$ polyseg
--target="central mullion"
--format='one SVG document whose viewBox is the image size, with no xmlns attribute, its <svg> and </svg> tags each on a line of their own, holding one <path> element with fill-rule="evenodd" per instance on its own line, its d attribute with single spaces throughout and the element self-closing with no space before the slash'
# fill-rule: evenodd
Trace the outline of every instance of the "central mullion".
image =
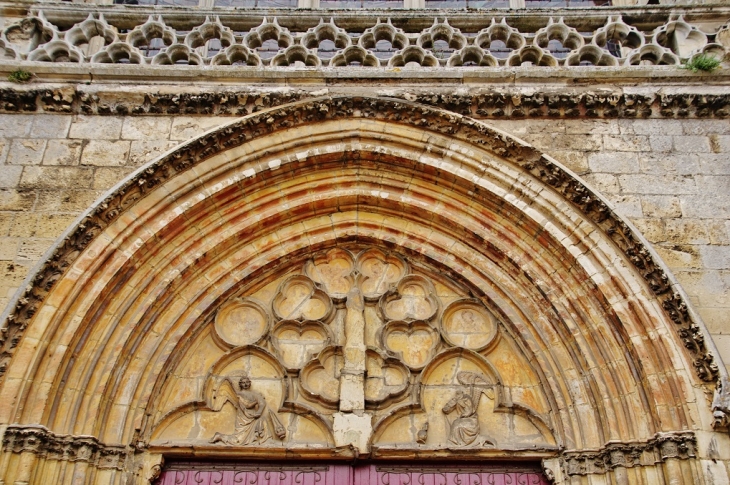
<svg viewBox="0 0 730 485">
<path fill-rule="evenodd" d="M 364 382 L 366 359 L 364 301 L 359 288 L 353 287 L 348 293 L 346 303 L 346 312 L 344 330 L 345 337 L 344 352 L 344 365 L 340 377 L 340 401 L 339 408 L 341 412 L 360 412 L 365 410 L 365 401 Z"/>
</svg>

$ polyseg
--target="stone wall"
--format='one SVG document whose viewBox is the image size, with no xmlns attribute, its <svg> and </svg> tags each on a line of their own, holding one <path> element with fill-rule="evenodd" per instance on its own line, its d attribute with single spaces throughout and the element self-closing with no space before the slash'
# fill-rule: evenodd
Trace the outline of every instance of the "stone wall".
<svg viewBox="0 0 730 485">
<path fill-rule="evenodd" d="M 551 155 L 587 181 L 613 203 L 618 213 L 630 220 L 651 243 L 676 276 L 710 330 L 725 362 L 730 362 L 730 334 L 725 317 L 730 309 L 730 131 L 726 120 L 710 119 L 563 120 L 542 119 L 525 121 L 487 120 L 490 124 L 520 138 Z M 169 149 L 233 118 L 210 116 L 101 116 L 34 114 L 1 114 L 0 119 L 0 277 L 0 307 L 4 308 L 35 264 L 70 224 L 95 200 L 130 173 Z"/>
</svg>

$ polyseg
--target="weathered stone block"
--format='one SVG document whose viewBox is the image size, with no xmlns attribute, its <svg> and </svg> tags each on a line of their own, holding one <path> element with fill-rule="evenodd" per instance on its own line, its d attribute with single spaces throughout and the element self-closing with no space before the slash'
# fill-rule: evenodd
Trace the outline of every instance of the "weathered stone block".
<svg viewBox="0 0 730 485">
<path fill-rule="evenodd" d="M 27 274 L 30 268 L 30 266 L 26 264 L 18 264 L 8 260 L 0 261 L 0 288 L 9 288 L 13 287 L 17 288 L 23 281 Z M 17 245 L 10 244 L 11 249 L 15 250 Z M 0 290 L 0 295 L 5 296 L 13 296 L 11 295 L 7 295 Z M 3 250 L 0 246 L 0 252 Z"/>
<path fill-rule="evenodd" d="M 46 145 L 46 140 L 20 139 L 14 139 L 11 144 L 7 159 L 7 164 L 24 165 L 37 165 L 41 163 Z"/>
<path fill-rule="evenodd" d="M 19 238 L 11 237 L 2 237 L 0 240 L 0 260 L 9 260 L 11 261 L 15 259 L 19 242 Z"/>
<path fill-rule="evenodd" d="M 126 164 L 130 150 L 131 141 L 119 141 L 113 142 L 92 140 L 84 147 L 81 157 L 81 165 L 109 166 L 121 166 Z"/>
<path fill-rule="evenodd" d="M 632 125 L 633 133 L 639 135 L 682 135 L 683 133 L 682 122 L 677 120 L 664 120 L 649 119 L 645 120 L 633 120 Z"/>
<path fill-rule="evenodd" d="M 552 155 L 559 161 L 569 169 L 577 174 L 586 174 L 589 170 L 589 166 L 587 157 L 585 153 L 578 151 L 553 151 Z"/>
<path fill-rule="evenodd" d="M 23 168 L 22 166 L 11 166 L 5 165 L 0 167 L 0 188 L 13 188 L 17 186 L 20 180 Z"/>
<path fill-rule="evenodd" d="M 695 177 L 697 185 L 702 188 L 702 192 L 709 194 L 714 194 L 721 196 L 730 194 L 730 175 L 699 175 Z"/>
<path fill-rule="evenodd" d="M 640 154 L 638 159 L 641 171 L 648 174 L 665 174 L 694 175 L 699 172 L 699 167 L 698 156 L 694 154 L 682 154 L 671 153 L 667 154 Z"/>
<path fill-rule="evenodd" d="M 113 186 L 133 171 L 133 167 L 113 168 L 102 167 L 95 170 L 92 187 L 93 189 L 102 190 L 107 190 Z"/>
<path fill-rule="evenodd" d="M 699 310 L 700 316 L 707 327 L 710 333 L 714 335 L 721 334 L 730 335 L 730 328 L 728 328 L 727 321 L 728 312 L 726 307 L 724 307 L 719 305 L 715 307 L 702 306 Z"/>
<path fill-rule="evenodd" d="M 664 262 L 672 268 L 679 269 L 698 269 L 702 268 L 702 261 L 697 246 L 691 245 L 668 245 L 664 246 L 661 245 L 654 247 Z"/>
<path fill-rule="evenodd" d="M 704 154 L 697 157 L 700 165 L 700 171 L 702 174 L 715 175 L 730 175 L 730 158 L 725 154 Z"/>
<path fill-rule="evenodd" d="M 93 203 L 102 193 L 101 191 L 87 190 L 77 190 L 72 190 L 41 191 L 38 195 L 38 202 L 35 209 L 39 211 L 64 212 L 70 212 L 78 214 Z M 33 194 L 33 201 L 35 201 L 35 194 Z"/>
<path fill-rule="evenodd" d="M 135 167 L 140 166 L 156 158 L 178 144 L 178 143 L 174 141 L 158 140 L 148 141 L 134 140 L 131 144 L 129 159 L 129 164 Z"/>
<path fill-rule="evenodd" d="M 700 246 L 700 252 L 704 266 L 709 269 L 730 269 L 730 247 L 726 246 L 718 246 L 708 245 L 706 246 Z"/>
<path fill-rule="evenodd" d="M 682 120 L 681 125 L 683 134 L 688 135 L 727 134 L 728 129 L 727 120 L 723 119 L 688 119 L 686 120 Z"/>
<path fill-rule="evenodd" d="M 533 134 L 529 135 L 525 135 L 524 139 L 538 149 L 550 152 L 556 150 L 587 151 L 595 151 L 601 149 L 602 145 L 602 135 L 586 135 L 582 136 L 559 134 Z"/>
<path fill-rule="evenodd" d="M 673 140 L 671 136 L 655 135 L 650 135 L 649 140 L 650 148 L 652 152 L 670 152 L 673 148 Z"/>
<path fill-rule="evenodd" d="M 29 135 L 34 115 L 30 115 L 0 114 L 0 138 L 17 138 L 26 137 Z"/>
<path fill-rule="evenodd" d="M 169 139 L 183 141 L 199 135 L 209 130 L 214 127 L 225 123 L 232 120 L 228 118 L 197 116 L 182 116 L 173 118 Z"/>
<path fill-rule="evenodd" d="M 694 195 L 687 195 L 680 198 L 683 216 L 690 218 L 726 218 L 730 217 L 730 201 L 725 193 L 718 194 L 714 193 L 703 194 Z"/>
<path fill-rule="evenodd" d="M 592 153 L 587 156 L 588 160 L 588 164 L 592 172 L 617 174 L 624 173 L 635 173 L 639 172 L 639 166 L 638 159 L 636 154 L 624 153 L 600 152 L 602 153 Z"/>
<path fill-rule="evenodd" d="M 703 220 L 693 219 L 669 219 L 665 221 L 666 227 L 667 241 L 676 244 L 709 244 L 710 240 Z"/>
<path fill-rule="evenodd" d="M 707 153 L 711 152 L 709 138 L 704 136 L 674 136 L 673 138 L 675 151 L 685 153 Z"/>
<path fill-rule="evenodd" d="M 123 122 L 122 131 L 122 139 L 133 140 L 165 140 L 169 138 L 171 125 L 171 118 L 167 117 L 126 117 Z"/>
<path fill-rule="evenodd" d="M 665 194 L 669 195 L 676 194 L 695 194 L 697 190 L 693 177 L 662 175 L 622 175 L 618 177 L 620 186 L 624 192 L 636 194 Z"/>
<path fill-rule="evenodd" d="M 77 167 L 58 167 L 30 166 L 24 168 L 20 183 L 20 187 L 31 188 L 78 188 L 89 187 L 91 182 L 92 170 L 87 168 Z"/>
<path fill-rule="evenodd" d="M 620 188 L 617 177 L 611 174 L 598 173 L 598 174 L 591 173 L 586 175 L 584 178 L 594 189 L 603 194 L 618 193 Z"/>
<path fill-rule="evenodd" d="M 681 217 L 682 214 L 679 197 L 667 195 L 642 195 L 641 197 L 642 211 L 646 217 L 659 218 L 668 218 Z"/>
<path fill-rule="evenodd" d="M 72 123 L 69 130 L 69 138 L 78 138 L 94 140 L 106 139 L 111 140 L 115 140 L 120 138 L 123 119 L 118 117 L 86 116 L 78 116 Z"/>
<path fill-rule="evenodd" d="M 711 135 L 709 138 L 713 152 L 718 153 L 730 153 L 730 135 Z"/>
<path fill-rule="evenodd" d="M 79 165 L 82 147 L 82 142 L 79 140 L 49 140 L 46 147 L 42 162 L 43 165 L 60 165 L 64 166 Z"/>
<path fill-rule="evenodd" d="M 620 135 L 616 136 L 610 135 L 603 135 L 603 146 L 604 150 L 610 150 L 620 152 L 633 152 L 650 151 L 651 147 L 648 137 L 643 135 Z"/>
<path fill-rule="evenodd" d="M 22 238 L 34 236 L 38 217 L 37 213 L 29 212 L 24 212 L 16 214 L 9 232 L 9 236 Z"/>
<path fill-rule="evenodd" d="M 7 156 L 9 151 L 10 143 L 11 145 L 10 140 L 0 138 L 0 164 L 4 164 L 7 158 Z"/>
<path fill-rule="evenodd" d="M 613 204 L 618 213 L 623 217 L 638 218 L 644 217 L 639 196 L 633 195 L 612 195 L 609 199 Z"/>
<path fill-rule="evenodd" d="M 54 239 L 60 236 L 64 230 L 68 228 L 76 218 L 76 214 L 39 214 L 34 236 L 41 238 L 52 238 Z"/>
<path fill-rule="evenodd" d="M 529 125 L 521 121 L 511 120 L 490 120 L 489 123 L 494 127 L 512 134 L 515 136 L 522 138 L 526 134 L 528 133 L 528 129 Z"/>
<path fill-rule="evenodd" d="M 727 221 L 720 219 L 714 220 L 704 220 L 710 240 L 710 243 L 714 245 L 730 245 L 730 221 Z"/>
<path fill-rule="evenodd" d="M 0 212 L 0 237 L 4 236 L 8 236 L 10 228 L 11 227 L 16 215 L 14 212 Z"/>
<path fill-rule="evenodd" d="M 631 218 L 631 221 L 648 241 L 655 243 L 663 242 L 666 238 L 665 233 L 664 221 L 660 219 L 648 218 Z"/>
<path fill-rule="evenodd" d="M 18 260 L 25 260 L 35 262 L 39 261 L 41 257 L 50 246 L 53 241 L 54 240 L 33 238 L 29 238 L 25 239 L 22 239 L 18 248 L 17 255 Z"/>
<path fill-rule="evenodd" d="M 46 139 L 51 138 L 65 138 L 68 134 L 72 119 L 72 116 L 62 115 L 39 114 L 34 117 L 30 132 L 30 138 L 42 138 Z"/>
<path fill-rule="evenodd" d="M 619 120 L 597 119 L 595 120 L 564 120 L 565 129 L 565 133 L 570 134 L 593 134 L 616 135 L 620 133 Z"/>
<path fill-rule="evenodd" d="M 9 211 L 30 210 L 34 204 L 37 196 L 35 192 L 22 189 L 18 190 L 12 189 L 0 189 L 0 210 Z"/>
</svg>

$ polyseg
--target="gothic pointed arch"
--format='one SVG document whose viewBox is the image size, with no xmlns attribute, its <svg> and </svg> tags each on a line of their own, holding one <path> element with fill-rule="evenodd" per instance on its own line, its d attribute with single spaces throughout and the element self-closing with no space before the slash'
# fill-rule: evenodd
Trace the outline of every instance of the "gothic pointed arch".
<svg viewBox="0 0 730 485">
<path fill-rule="evenodd" d="M 282 106 L 239 119 L 202 135 L 143 167 L 101 200 L 58 244 L 8 317 L 7 335 L 14 345 L 3 357 L 0 422 L 6 423 L 4 447 L 46 471 L 59 460 L 53 453 L 35 453 L 31 442 L 74 443 L 90 456 L 85 465 L 117 484 L 125 477 L 146 478 L 159 456 L 215 456 L 340 458 L 349 454 L 386 458 L 407 452 L 422 457 L 542 460 L 559 483 L 580 475 L 622 473 L 635 478 L 677 472 L 689 483 L 701 475 L 697 437 L 712 429 L 712 410 L 706 396 L 722 371 L 712 357 L 712 344 L 655 254 L 609 204 L 561 165 L 513 136 L 454 113 L 389 98 L 329 97 Z"/>
</svg>

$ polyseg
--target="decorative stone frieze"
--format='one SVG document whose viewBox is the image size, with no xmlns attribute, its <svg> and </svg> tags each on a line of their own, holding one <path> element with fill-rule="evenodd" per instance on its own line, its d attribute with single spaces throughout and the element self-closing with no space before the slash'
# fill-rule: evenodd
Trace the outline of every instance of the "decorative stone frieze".
<svg viewBox="0 0 730 485">
<path fill-rule="evenodd" d="M 105 445 L 93 436 L 82 436 L 58 435 L 39 425 L 31 426 L 9 425 L 5 431 L 2 439 L 3 451 L 15 453 L 30 453 L 48 460 L 75 462 L 86 462 L 98 469 L 108 469 L 123 470 L 130 449 L 126 447 Z"/>
<path fill-rule="evenodd" d="M 502 90 L 498 91 L 480 90 L 466 94 L 444 93 L 439 91 L 414 93 L 398 89 L 393 96 L 480 119 L 526 119 L 587 117 L 600 119 L 624 118 L 727 118 L 730 114 L 730 94 L 642 94 L 571 89 L 573 92 L 545 90 L 532 92 Z M 233 90 L 170 94 L 160 93 L 128 96 L 85 89 L 81 86 L 73 88 L 49 86 L 40 88 L 28 87 L 0 89 L 0 112 L 17 113 L 49 112 L 56 113 L 115 115 L 208 115 L 241 116 L 300 100 L 314 99 L 318 91 L 294 90 L 283 92 L 262 92 L 258 90 Z"/>
<path fill-rule="evenodd" d="M 676 433 L 659 433 L 650 441 L 639 443 L 609 443 L 603 449 L 593 452 L 573 452 L 567 451 L 561 454 L 561 465 L 564 476 L 577 476 L 582 475 L 605 474 L 618 467 L 628 468 L 646 466 L 652 466 L 670 459 L 688 460 L 696 456 L 697 441 L 693 432 L 680 432 Z"/>
</svg>

